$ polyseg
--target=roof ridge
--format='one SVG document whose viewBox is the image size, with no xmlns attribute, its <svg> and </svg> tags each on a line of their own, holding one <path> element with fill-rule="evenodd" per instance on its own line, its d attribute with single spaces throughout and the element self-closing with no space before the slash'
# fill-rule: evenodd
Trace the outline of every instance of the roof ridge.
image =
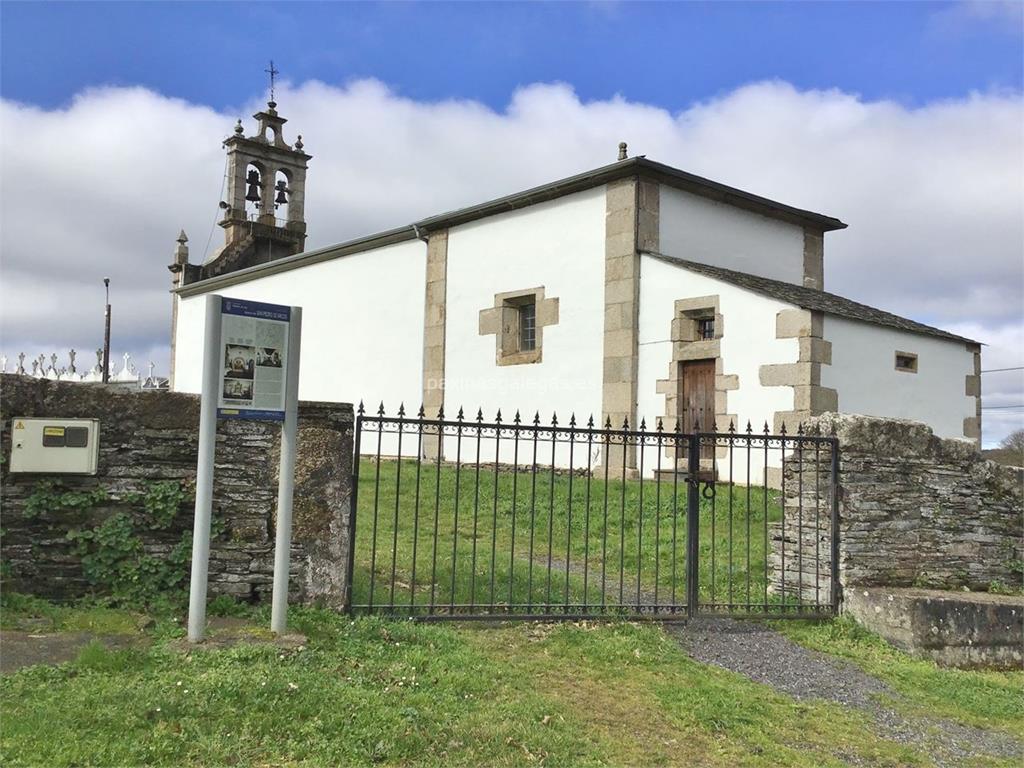
<svg viewBox="0 0 1024 768">
<path fill-rule="evenodd" d="M 419 220 L 413 224 L 424 231 L 452 226 L 509 210 L 513 210 L 549 200 L 643 172 L 664 182 L 690 192 L 769 216 L 811 224 L 825 231 L 844 229 L 847 225 L 837 218 L 789 205 L 649 159 L 644 155 L 626 159 L 476 204 L 456 209 Z"/>
</svg>

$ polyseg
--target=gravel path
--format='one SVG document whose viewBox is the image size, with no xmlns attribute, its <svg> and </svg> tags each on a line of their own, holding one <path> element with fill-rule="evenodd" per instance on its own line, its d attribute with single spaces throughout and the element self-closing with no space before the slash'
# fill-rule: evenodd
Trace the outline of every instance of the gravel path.
<svg viewBox="0 0 1024 768">
<path fill-rule="evenodd" d="M 887 699 L 900 699 L 899 694 L 882 681 L 867 674 L 851 664 L 805 648 L 760 623 L 722 618 L 699 618 L 682 625 L 666 625 L 666 629 L 694 659 L 736 672 L 799 700 L 820 699 L 866 711 L 873 717 L 881 737 L 918 748 L 942 768 L 962 765 L 981 757 L 1024 759 L 1024 745 L 1007 734 L 965 726 L 945 719 L 906 716 L 885 705 Z M 858 765 L 857 759 L 839 755 L 851 764 Z"/>
<path fill-rule="evenodd" d="M 1024 745 L 1008 734 L 965 726 L 946 719 L 910 716 L 897 711 L 887 703 L 903 698 L 893 688 L 850 663 L 803 647 L 761 622 L 720 617 L 702 617 L 682 623 L 668 623 L 663 627 L 695 660 L 736 672 L 798 700 L 820 699 L 867 712 L 873 718 L 879 737 L 918 748 L 940 768 L 952 768 L 974 763 L 978 758 L 999 758 L 1024 760 Z M 618 601 L 618 571 L 607 577 L 606 592 L 610 605 Z M 637 586 L 626 578 L 625 603 L 635 600 Z M 565 559 L 552 557 L 551 572 L 566 573 Z M 641 589 L 640 603 L 650 605 L 656 602 L 649 589 Z M 838 758 L 853 766 L 862 764 L 856 756 L 837 754 Z M 582 577 L 584 570 L 581 564 L 570 563 L 568 571 Z M 534 562 L 543 569 L 547 567 L 546 558 L 537 557 Z M 600 585 L 599 574 L 590 573 L 591 583 Z"/>
</svg>

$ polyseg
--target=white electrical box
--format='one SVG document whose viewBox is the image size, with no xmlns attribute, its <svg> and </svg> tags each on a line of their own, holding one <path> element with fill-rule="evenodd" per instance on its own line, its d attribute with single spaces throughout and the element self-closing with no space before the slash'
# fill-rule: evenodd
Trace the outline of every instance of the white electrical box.
<svg viewBox="0 0 1024 768">
<path fill-rule="evenodd" d="M 97 474 L 99 438 L 99 419 L 72 419 L 16 417 L 12 420 L 11 431 L 12 438 L 10 472 L 15 473 L 80 474 L 91 475 Z"/>
</svg>

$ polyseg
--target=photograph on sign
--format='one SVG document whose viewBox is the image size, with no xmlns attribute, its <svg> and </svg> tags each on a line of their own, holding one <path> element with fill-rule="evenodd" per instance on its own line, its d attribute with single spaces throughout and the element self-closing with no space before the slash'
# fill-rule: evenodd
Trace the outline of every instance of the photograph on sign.
<svg viewBox="0 0 1024 768">
<path fill-rule="evenodd" d="M 287 365 L 287 347 L 290 307 L 224 298 L 221 307 L 221 333 L 223 349 L 218 417 L 271 420 L 283 420 L 285 404 L 285 385 Z"/>
</svg>

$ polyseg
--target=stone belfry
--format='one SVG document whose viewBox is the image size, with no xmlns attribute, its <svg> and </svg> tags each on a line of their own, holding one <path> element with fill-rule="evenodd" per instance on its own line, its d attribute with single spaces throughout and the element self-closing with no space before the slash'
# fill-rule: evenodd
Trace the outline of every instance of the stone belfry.
<svg viewBox="0 0 1024 768">
<path fill-rule="evenodd" d="M 303 250 L 306 236 L 306 224 L 304 216 L 304 196 L 307 165 L 312 156 L 304 152 L 301 134 L 292 146 L 284 140 L 283 127 L 287 120 L 279 115 L 274 97 L 274 78 L 278 73 L 270 62 L 271 89 L 267 108 L 255 114 L 257 129 L 254 135 L 247 136 L 241 120 L 237 121 L 233 134 L 223 142 L 227 153 L 226 200 L 219 202 L 224 215 L 218 223 L 225 231 L 225 243 L 201 265 L 171 265 L 178 285 L 184 284 L 265 263 L 299 253 Z"/>
</svg>

